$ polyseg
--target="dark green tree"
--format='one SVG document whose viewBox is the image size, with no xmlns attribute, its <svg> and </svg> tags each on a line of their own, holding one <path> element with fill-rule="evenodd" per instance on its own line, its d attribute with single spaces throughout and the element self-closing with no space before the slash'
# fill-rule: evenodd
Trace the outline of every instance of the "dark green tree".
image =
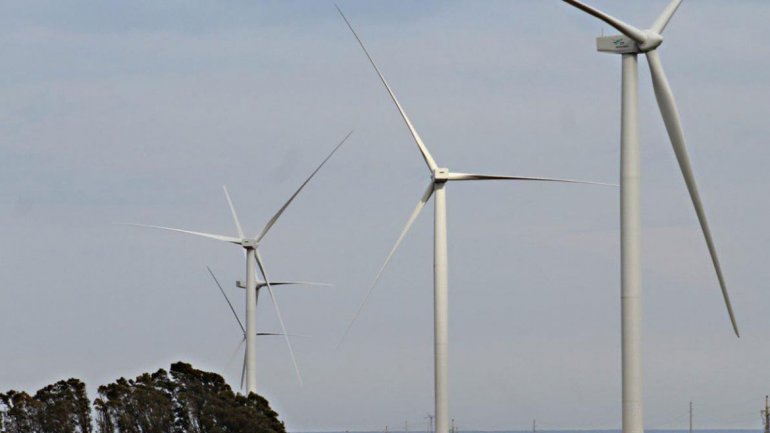
<svg viewBox="0 0 770 433">
<path fill-rule="evenodd" d="M 43 432 L 50 433 L 92 433 L 91 408 L 84 383 L 77 379 L 70 379 L 65 381 L 59 381 L 38 391 L 33 398 L 39 403 L 37 410 L 37 419 Z"/>
<path fill-rule="evenodd" d="M 3 405 L 3 409 L 2 414 L 4 431 L 8 433 L 39 433 L 40 429 L 37 417 L 39 403 L 25 392 L 17 392 L 12 390 L 5 394 L 0 394 L 0 399 Z"/>
<path fill-rule="evenodd" d="M 263 397 L 253 394 L 247 397 L 235 393 L 218 374 L 195 369 L 189 364 L 179 362 L 172 365 L 169 373 L 162 369 L 153 374 L 144 374 L 133 380 L 120 379 L 113 383 L 99 388 L 99 396 L 94 403 L 98 432 L 104 433 L 285 433 L 284 425 Z"/>
<path fill-rule="evenodd" d="M 174 423 L 173 387 L 165 370 L 161 369 L 152 374 L 145 373 L 133 380 L 119 379 L 114 383 L 108 385 L 100 386 L 98 390 L 99 396 L 94 403 L 94 407 L 97 413 L 97 424 L 100 433 L 168 433 L 172 431 Z"/>
<path fill-rule="evenodd" d="M 266 399 L 253 393 L 246 397 L 234 393 L 220 375 L 195 369 L 189 364 L 179 362 L 171 365 L 171 374 L 175 381 L 175 388 L 179 432 L 192 433 L 258 432 L 263 433 L 285 433 L 285 425 L 278 420 L 278 414 L 271 409 Z"/>
<path fill-rule="evenodd" d="M 218 374 L 195 369 L 190 364 L 178 362 L 171 365 L 169 372 L 161 369 L 151 374 L 145 373 L 132 380 L 121 378 L 112 383 L 98 388 L 98 398 L 93 402 L 96 430 L 92 425 L 91 406 L 84 383 L 76 379 L 56 382 L 43 388 L 32 396 L 24 392 L 11 391 L 0 395 L 0 433 L 252 433 L 286 433 L 284 425 L 264 398 L 254 393 L 247 396 L 236 394 Z"/>
<path fill-rule="evenodd" d="M 70 379 L 57 382 L 40 390 L 32 397 L 24 392 L 10 391 L 6 394 L 0 394 L 0 431 L 7 433 L 92 433 L 90 413 L 91 409 L 85 386 L 82 382 L 76 379 Z"/>
</svg>

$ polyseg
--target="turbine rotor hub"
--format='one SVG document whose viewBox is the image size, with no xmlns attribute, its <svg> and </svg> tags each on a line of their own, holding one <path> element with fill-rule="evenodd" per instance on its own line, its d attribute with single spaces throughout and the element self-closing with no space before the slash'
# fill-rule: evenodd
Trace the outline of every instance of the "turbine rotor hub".
<svg viewBox="0 0 770 433">
<path fill-rule="evenodd" d="M 644 33 L 646 37 L 645 41 L 638 45 L 640 52 L 644 53 L 655 49 L 659 47 L 662 43 L 664 39 L 662 35 L 651 30 L 645 30 Z"/>
</svg>

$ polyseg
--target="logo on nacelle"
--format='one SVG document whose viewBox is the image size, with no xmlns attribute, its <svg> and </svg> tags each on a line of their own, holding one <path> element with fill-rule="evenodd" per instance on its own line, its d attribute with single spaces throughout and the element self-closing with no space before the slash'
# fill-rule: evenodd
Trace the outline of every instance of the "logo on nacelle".
<svg viewBox="0 0 770 433">
<path fill-rule="evenodd" d="M 635 41 L 623 35 L 613 35 L 611 36 L 605 36 L 597 38 L 597 47 L 598 51 L 608 53 L 619 54 L 634 53 L 639 51 Z"/>
</svg>

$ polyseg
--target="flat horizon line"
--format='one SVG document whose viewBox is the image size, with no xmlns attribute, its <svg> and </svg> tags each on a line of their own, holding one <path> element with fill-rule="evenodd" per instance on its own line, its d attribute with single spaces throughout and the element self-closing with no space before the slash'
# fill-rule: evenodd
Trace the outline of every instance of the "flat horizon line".
<svg viewBox="0 0 770 433">
<path fill-rule="evenodd" d="M 595 429 L 591 428 L 583 428 L 563 429 L 537 429 L 537 432 L 548 433 L 573 432 L 618 432 L 622 429 L 602 428 Z M 293 431 L 289 433 L 383 433 L 382 429 L 378 430 L 311 430 Z M 759 432 L 764 431 L 760 428 L 702 428 L 692 430 L 694 432 L 719 432 L 732 431 Z M 529 433 L 533 430 L 484 430 L 462 429 L 457 429 L 458 432 L 473 433 Z M 691 429 L 685 428 L 654 428 L 650 429 L 644 429 L 645 432 L 687 432 Z M 388 431 L 392 433 L 404 433 L 404 429 L 389 429 Z M 408 430 L 411 432 L 417 433 L 426 432 L 426 430 Z"/>
</svg>

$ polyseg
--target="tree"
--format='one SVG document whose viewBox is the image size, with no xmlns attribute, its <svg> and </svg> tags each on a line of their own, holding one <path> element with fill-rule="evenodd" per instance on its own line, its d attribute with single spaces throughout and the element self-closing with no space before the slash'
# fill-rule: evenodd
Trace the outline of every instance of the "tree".
<svg viewBox="0 0 770 433">
<path fill-rule="evenodd" d="M 160 369 L 154 373 L 144 373 L 131 380 L 120 378 L 111 384 L 100 386 L 93 407 L 96 429 L 92 425 L 92 407 L 88 398 L 85 384 L 77 379 L 62 380 L 41 389 L 31 396 L 25 392 L 10 391 L 0 395 L 0 433 L 248 433 L 286 433 L 284 426 L 265 398 L 253 393 L 246 396 L 234 393 L 220 375 L 196 369 L 187 363 L 177 362 L 168 371 Z"/>
<path fill-rule="evenodd" d="M 253 393 L 248 396 L 236 395 L 222 377 L 216 374 L 195 369 L 189 364 L 178 362 L 171 366 L 171 374 L 176 384 L 175 393 L 178 409 L 179 431 L 186 433 L 254 432 L 269 433 L 285 433 L 285 426 L 278 419 L 277 413 L 271 409 L 266 399 Z"/>
<path fill-rule="evenodd" d="M 77 379 L 70 379 L 65 381 L 59 381 L 38 391 L 33 398 L 41 404 L 37 409 L 37 417 L 41 430 L 47 433 L 92 433 L 91 409 L 90 402 L 87 396 L 85 384 Z"/>
<path fill-rule="evenodd" d="M 3 404 L 3 410 L 2 414 L 4 431 L 8 433 L 35 433 L 40 432 L 39 424 L 37 421 L 37 414 L 39 403 L 25 392 L 17 392 L 12 390 L 5 394 L 0 394 L 0 398 Z"/>
<path fill-rule="evenodd" d="M 10 391 L 6 394 L 0 394 L 0 431 L 7 433 L 92 433 L 90 401 L 87 396 L 85 384 L 77 379 L 61 380 L 42 389 L 32 396 L 24 392 Z"/>
<path fill-rule="evenodd" d="M 264 398 L 252 393 L 248 397 L 234 393 L 219 374 L 194 369 L 190 364 L 178 362 L 171 365 L 170 374 L 162 369 L 150 375 L 146 373 L 133 380 L 119 379 L 114 383 L 99 387 L 99 396 L 94 403 L 99 433 L 285 433 L 284 424 L 278 420 L 278 415 Z"/>
<path fill-rule="evenodd" d="M 94 407 L 97 412 L 97 424 L 100 433 L 168 433 L 172 431 L 175 418 L 173 404 L 172 388 L 167 374 L 165 370 L 161 369 L 151 375 L 146 372 L 133 380 L 128 381 L 122 377 L 114 383 L 99 387 L 98 391 L 100 397 L 95 400 Z"/>
</svg>

